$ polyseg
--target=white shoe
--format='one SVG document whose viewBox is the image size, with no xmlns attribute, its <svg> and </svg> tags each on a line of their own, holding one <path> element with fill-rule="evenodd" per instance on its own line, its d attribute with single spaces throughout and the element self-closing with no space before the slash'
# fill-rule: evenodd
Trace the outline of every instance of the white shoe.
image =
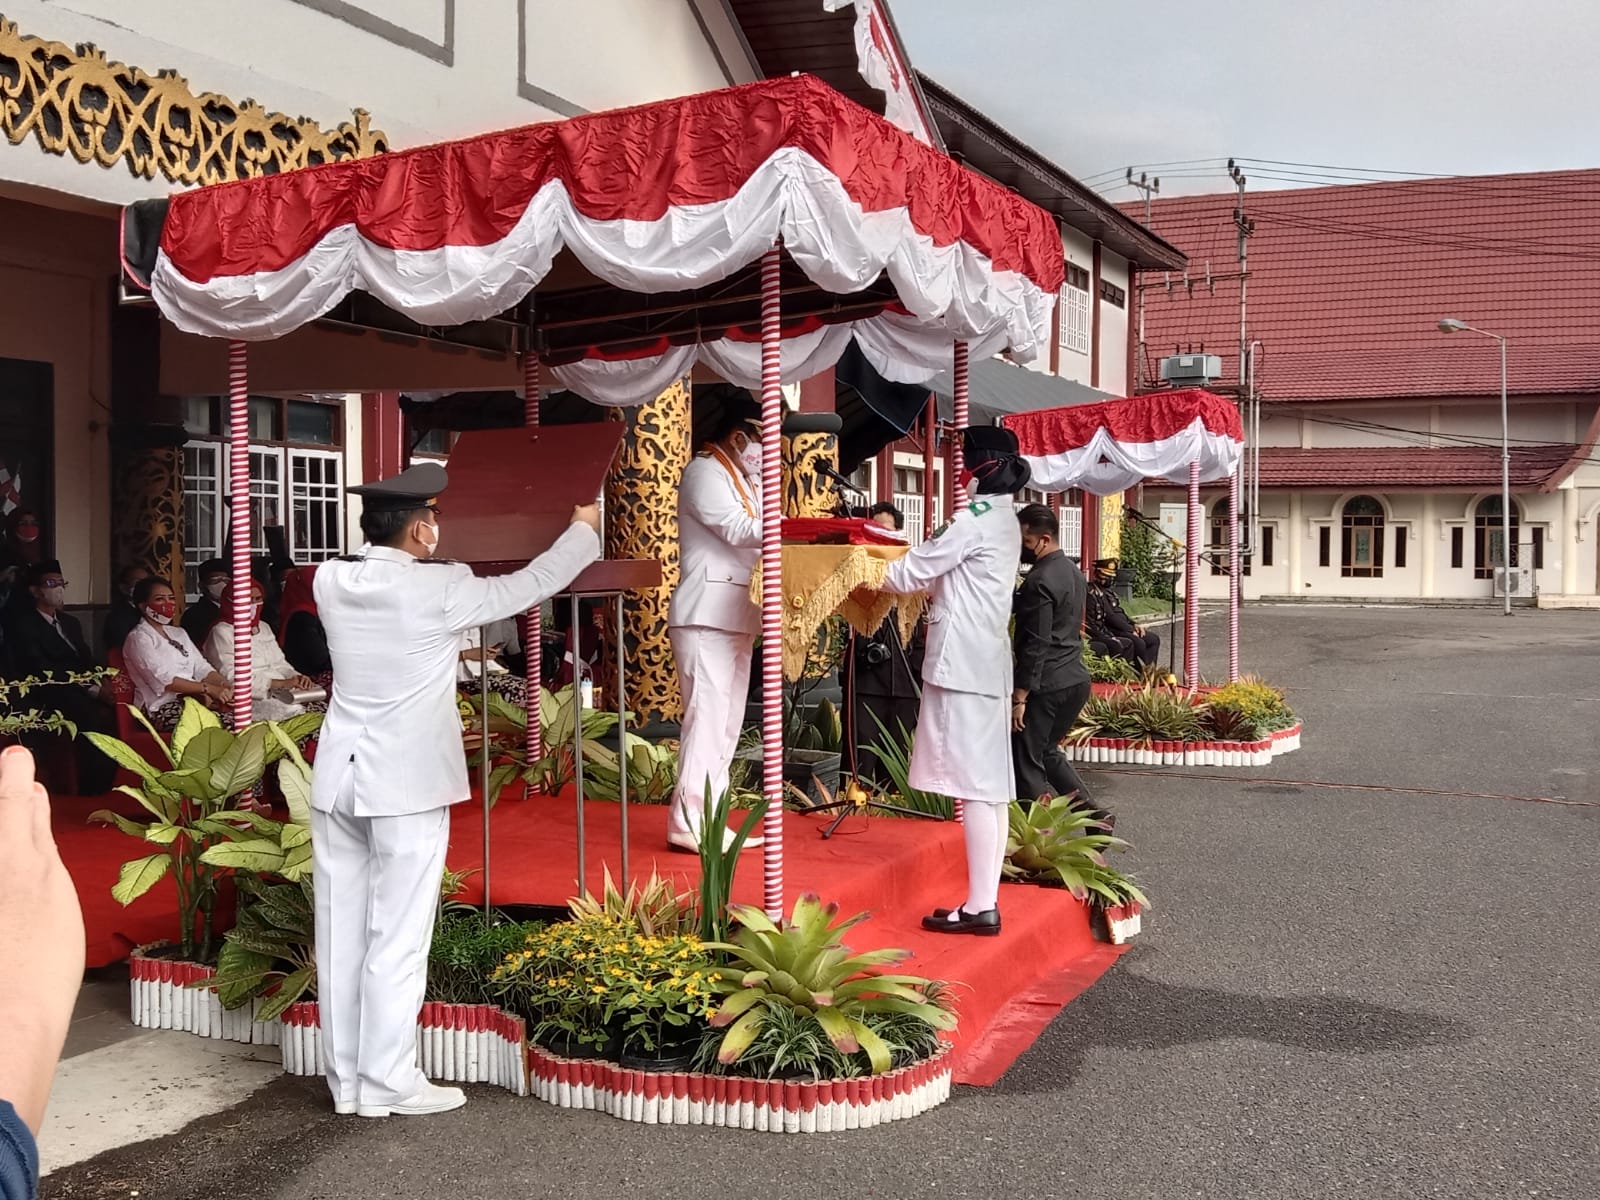
<svg viewBox="0 0 1600 1200">
<path fill-rule="evenodd" d="M 671 848 L 689 853 L 699 854 L 699 839 L 694 833 L 670 828 L 667 839 Z M 746 839 L 742 850 L 763 846 L 764 840 L 759 831 L 755 831 Z M 730 848 L 736 835 L 732 830 L 724 830 L 724 851 Z"/>
<path fill-rule="evenodd" d="M 421 1090 L 407 1099 L 389 1104 L 370 1105 L 361 1104 L 356 1107 L 357 1115 L 370 1118 L 394 1116 L 421 1116 L 438 1114 L 461 1108 L 467 1103 L 464 1092 L 461 1088 L 441 1086 L 431 1083 L 425 1083 Z"/>
<path fill-rule="evenodd" d="M 352 1115 L 356 1114 L 358 1110 L 358 1104 L 354 1101 L 336 1101 L 334 1105 L 334 1111 L 336 1115 Z"/>
</svg>

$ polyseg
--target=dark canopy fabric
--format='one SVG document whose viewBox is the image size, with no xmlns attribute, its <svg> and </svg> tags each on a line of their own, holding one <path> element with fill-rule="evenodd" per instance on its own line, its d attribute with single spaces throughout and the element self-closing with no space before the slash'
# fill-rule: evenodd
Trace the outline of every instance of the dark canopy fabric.
<svg viewBox="0 0 1600 1200">
<path fill-rule="evenodd" d="M 1021 367 L 1000 357 L 972 363 L 969 369 L 969 413 L 972 424 L 994 423 L 1006 415 L 1116 399 L 1113 395 L 1062 377 Z M 938 411 L 941 421 L 953 420 L 953 379 L 947 372 L 932 379 L 929 386 L 938 397 Z"/>
</svg>

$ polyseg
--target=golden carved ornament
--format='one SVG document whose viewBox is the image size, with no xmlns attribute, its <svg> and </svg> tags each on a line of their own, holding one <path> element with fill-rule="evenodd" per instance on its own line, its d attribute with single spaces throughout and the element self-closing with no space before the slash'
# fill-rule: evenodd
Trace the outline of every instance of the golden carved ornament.
<svg viewBox="0 0 1600 1200">
<path fill-rule="evenodd" d="M 809 432 L 784 436 L 781 457 L 783 472 L 783 516 L 794 518 L 827 517 L 833 515 L 837 499 L 836 486 L 817 471 L 818 463 L 837 470 L 838 438 L 834 433 Z"/>
<path fill-rule="evenodd" d="M 123 162 L 134 176 L 151 180 L 158 175 L 179 184 L 212 184 L 382 153 L 389 149 L 386 135 L 371 128 L 367 111 L 355 109 L 352 120 L 328 131 L 311 119 L 270 112 L 248 99 L 240 103 L 213 92 L 197 93 L 176 71 L 149 72 L 107 59 L 104 52 L 89 43 L 74 47 L 20 33 L 16 24 L 0 16 L 0 129 L 14 146 L 31 136 L 47 152 L 110 168 Z"/>
</svg>

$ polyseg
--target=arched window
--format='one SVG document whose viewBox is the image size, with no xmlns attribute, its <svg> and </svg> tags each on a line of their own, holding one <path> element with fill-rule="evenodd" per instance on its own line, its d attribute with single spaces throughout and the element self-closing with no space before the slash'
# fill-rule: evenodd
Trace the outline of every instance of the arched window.
<svg viewBox="0 0 1600 1200">
<path fill-rule="evenodd" d="M 1358 496 L 1352 498 L 1343 506 L 1341 526 L 1341 576 L 1346 577 L 1381 577 L 1383 572 L 1383 555 L 1385 518 L 1382 503 L 1370 496 Z"/>
<path fill-rule="evenodd" d="M 1209 525 L 1210 572 L 1214 576 L 1225 575 L 1229 554 L 1227 524 L 1228 512 L 1228 502 L 1225 497 L 1214 504 Z M 1253 555 L 1244 552 L 1245 542 L 1248 536 L 1249 520 L 1248 511 L 1241 508 L 1239 515 L 1239 536 L 1241 548 L 1241 576 L 1249 576 L 1251 572 Z M 1270 566 L 1272 557 L 1271 550 L 1272 526 L 1261 525 L 1263 565 Z"/>
<path fill-rule="evenodd" d="M 1492 579 L 1496 567 L 1504 564 L 1503 544 L 1504 535 L 1502 499 L 1498 494 L 1482 498 L 1475 510 L 1474 529 L 1474 577 L 1478 579 Z M 1510 566 L 1519 566 L 1517 544 L 1520 540 L 1519 514 L 1514 501 L 1510 513 L 1511 552 Z"/>
</svg>

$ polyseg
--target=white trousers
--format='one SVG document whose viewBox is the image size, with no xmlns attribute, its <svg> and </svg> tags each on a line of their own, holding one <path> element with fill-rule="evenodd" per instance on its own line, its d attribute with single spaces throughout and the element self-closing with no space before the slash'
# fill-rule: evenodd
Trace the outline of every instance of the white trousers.
<svg viewBox="0 0 1600 1200">
<path fill-rule="evenodd" d="M 373 1105 L 393 1104 L 417 1093 L 426 1081 L 418 1066 L 417 1023 L 424 997 L 428 954 L 440 899 L 440 888 L 449 835 L 449 808 L 401 816 L 355 817 L 339 802 L 334 813 L 312 812 L 316 949 L 320 1022 L 327 1078 L 334 1101 Z"/>
<path fill-rule="evenodd" d="M 714 804 L 729 786 L 729 771 L 742 728 L 748 694 L 754 642 L 753 635 L 700 627 L 674 627 L 668 631 L 679 674 L 683 705 L 679 753 L 679 778 L 669 821 L 669 830 L 698 836 L 702 827 L 707 783 Z"/>
</svg>

